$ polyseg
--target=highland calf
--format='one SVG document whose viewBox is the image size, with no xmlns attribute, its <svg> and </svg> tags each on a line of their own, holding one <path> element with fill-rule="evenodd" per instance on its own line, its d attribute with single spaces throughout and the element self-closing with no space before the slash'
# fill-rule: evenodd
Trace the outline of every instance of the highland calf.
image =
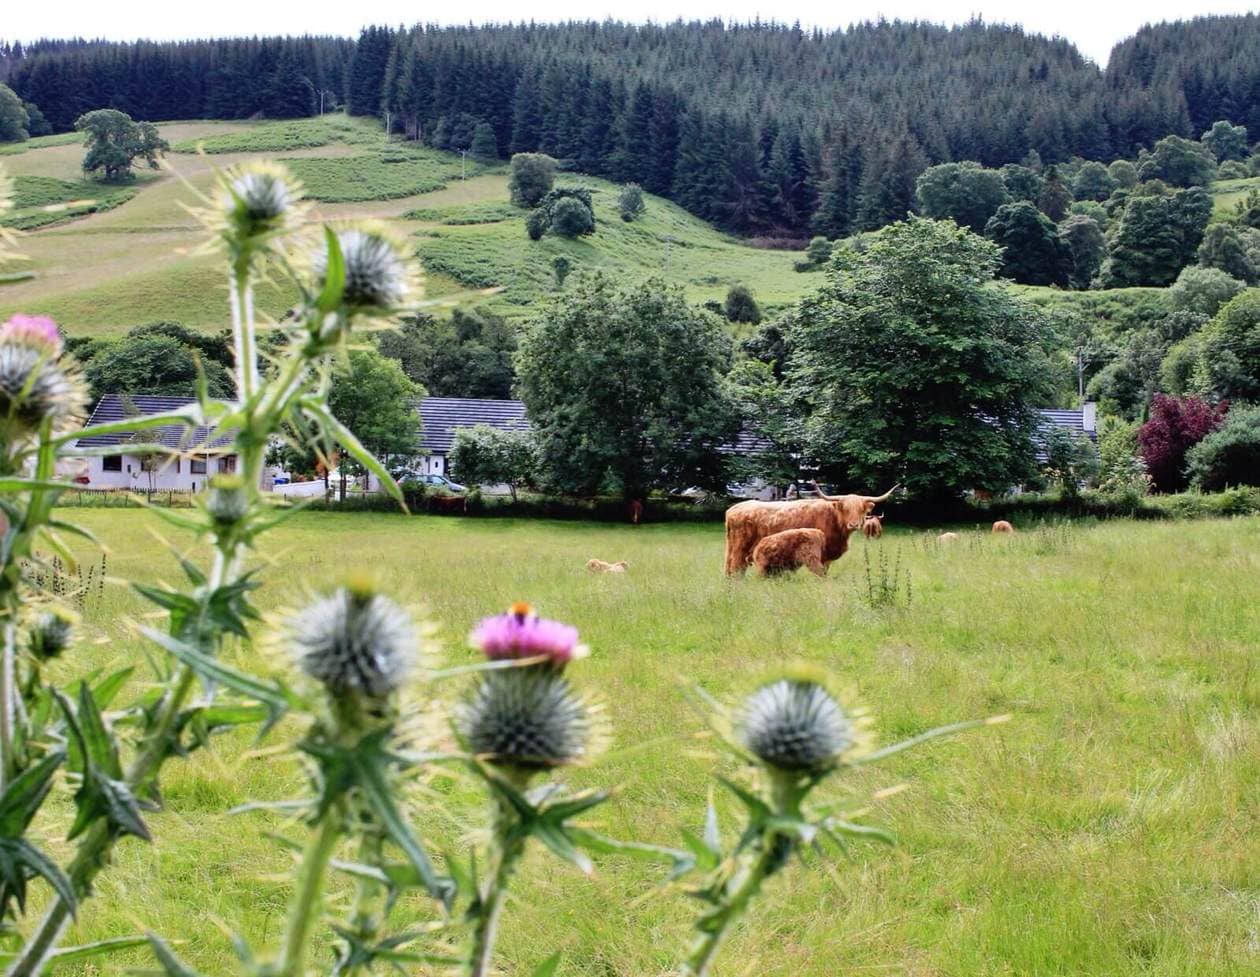
<svg viewBox="0 0 1260 977">
<path fill-rule="evenodd" d="M 871 515 L 866 518 L 862 528 L 864 536 L 868 539 L 876 539 L 882 537 L 882 521 L 879 516 Z"/>
<path fill-rule="evenodd" d="M 961 538 L 957 532 L 942 532 L 938 537 L 938 542 L 945 544 L 949 544 L 957 541 Z"/>
<path fill-rule="evenodd" d="M 1003 520 L 998 520 L 993 523 L 992 528 L 992 532 L 996 534 L 1012 534 L 1016 531 L 1010 522 Z"/>
<path fill-rule="evenodd" d="M 589 571 L 596 573 L 624 573 L 628 567 L 628 561 L 620 561 L 616 563 L 609 563 L 596 558 L 592 558 L 587 562 L 586 567 Z"/>
<path fill-rule="evenodd" d="M 787 530 L 764 537 L 754 547 L 752 561 L 759 575 L 768 576 L 791 572 L 803 566 L 819 577 L 827 575 L 827 566 L 823 559 L 826 540 L 824 533 L 817 529 L 803 528 Z"/>
</svg>

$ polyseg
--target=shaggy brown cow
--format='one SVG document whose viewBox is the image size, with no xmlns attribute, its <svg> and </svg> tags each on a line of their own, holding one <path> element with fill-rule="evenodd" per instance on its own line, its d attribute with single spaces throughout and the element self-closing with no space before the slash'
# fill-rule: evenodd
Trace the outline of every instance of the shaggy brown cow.
<svg viewBox="0 0 1260 977">
<path fill-rule="evenodd" d="M 826 576 L 828 567 L 823 558 L 826 537 L 820 529 L 790 529 L 764 537 L 753 547 L 752 562 L 760 576 L 770 576 L 794 571 L 803 566 L 819 577 Z"/>
<path fill-rule="evenodd" d="M 888 499 L 899 486 L 878 497 L 856 495 L 826 496 L 815 486 L 820 498 L 775 502 L 750 500 L 738 503 L 727 510 L 725 519 L 726 531 L 726 551 L 725 570 L 728 575 L 743 574 L 751 562 L 754 548 L 765 537 L 790 529 L 817 529 L 824 534 L 823 562 L 828 563 L 840 558 L 846 551 L 850 534 L 861 529 L 864 521 L 877 504 Z"/>
<path fill-rule="evenodd" d="M 616 563 L 609 563 L 596 558 L 592 558 L 587 562 L 586 566 L 589 571 L 597 573 L 624 573 L 628 567 L 628 561 L 620 561 Z"/>
<path fill-rule="evenodd" d="M 882 520 L 879 516 L 871 515 L 866 518 L 862 528 L 864 536 L 869 539 L 875 539 L 882 537 Z"/>
<path fill-rule="evenodd" d="M 958 533 L 950 531 L 952 532 L 944 532 L 938 536 L 938 542 L 943 543 L 952 543 L 957 541 L 961 538 Z"/>
<path fill-rule="evenodd" d="M 992 528 L 992 532 L 996 534 L 1012 534 L 1016 531 L 1010 522 L 1003 520 L 998 520 L 993 523 Z"/>
</svg>

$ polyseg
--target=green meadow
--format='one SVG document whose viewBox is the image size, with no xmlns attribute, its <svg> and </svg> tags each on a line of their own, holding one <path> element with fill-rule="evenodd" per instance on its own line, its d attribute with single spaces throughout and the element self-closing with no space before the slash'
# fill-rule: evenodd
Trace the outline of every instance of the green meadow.
<svg viewBox="0 0 1260 977">
<path fill-rule="evenodd" d="M 906 788 L 869 802 L 870 819 L 896 832 L 900 846 L 854 848 L 852 860 L 794 865 L 771 883 L 719 960 L 720 977 L 826 977 L 837 974 L 1226 976 L 1260 972 L 1260 672 L 1260 519 L 1024 525 L 1009 539 L 965 527 L 956 546 L 937 544 L 935 532 L 890 531 L 878 542 L 857 541 L 828 577 L 730 581 L 721 576 L 723 533 L 718 524 L 668 527 L 307 512 L 270 534 L 260 562 L 268 612 L 361 571 L 438 623 L 442 663 L 469 663 L 464 637 L 475 621 L 520 599 L 579 627 L 593 654 L 570 674 L 604 701 L 613 734 L 607 754 L 572 780 L 620 788 L 595 822 L 610 834 L 669 844 L 702 825 L 714 771 L 742 779 L 752 775 L 717 750 L 683 692 L 692 683 L 729 702 L 788 662 L 822 665 L 867 710 L 882 744 L 952 721 L 1010 713 L 1010 723 L 940 741 L 829 784 L 823 794 L 862 799 L 889 788 Z M 301 766 L 284 747 L 302 732 L 290 721 L 258 744 L 242 732 L 166 769 L 164 812 L 153 814 L 154 845 L 125 840 L 67 942 L 158 931 L 204 974 L 232 972 L 226 928 L 241 931 L 260 950 L 275 947 L 291 891 L 291 857 L 271 833 L 302 841 L 305 828 L 274 815 L 228 813 L 237 804 L 295 796 L 302 788 Z M 590 879 L 535 851 L 521 873 L 504 923 L 502 973 L 523 976 L 558 947 L 563 977 L 644 977 L 671 973 L 687 944 L 695 903 L 651 866 L 602 856 Z M 84 605 L 84 640 L 59 663 L 59 681 L 99 668 L 136 665 L 133 691 L 142 687 L 145 657 L 132 629 L 152 607 L 113 583 Z M 179 549 L 191 543 L 142 510 L 67 510 L 103 540 L 111 579 L 174 580 L 178 570 L 160 537 Z M 475 789 L 452 770 L 417 785 L 410 802 L 415 822 L 435 850 L 463 848 L 482 823 Z M 441 742 L 444 710 L 461 694 L 461 681 L 415 684 L 413 703 Z M 37 841 L 64 861 L 69 804 L 65 789 L 41 814 Z M 151 972 L 148 954 L 137 949 L 92 966 L 65 964 L 58 974 Z M 234 651 L 235 663 L 260 675 L 287 671 L 286 663 L 260 645 Z M 898 566 L 901 584 L 895 601 L 871 601 L 872 585 Z M 625 576 L 593 576 L 583 569 L 588 558 L 630 561 Z M 400 912 L 417 923 L 433 920 L 432 905 L 415 897 Z M 713 794 L 728 833 L 739 813 L 721 791 Z M 330 909 L 343 911 L 350 888 L 336 885 Z"/>
</svg>

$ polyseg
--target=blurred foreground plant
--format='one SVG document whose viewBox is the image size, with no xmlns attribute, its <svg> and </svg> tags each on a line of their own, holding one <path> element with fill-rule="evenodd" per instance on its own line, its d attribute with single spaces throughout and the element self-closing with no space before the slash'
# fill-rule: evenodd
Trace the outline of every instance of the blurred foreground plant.
<svg viewBox="0 0 1260 977">
<path fill-rule="evenodd" d="M 813 669 L 797 668 L 787 676 L 763 684 L 732 711 L 703 694 L 722 740 L 742 759 L 754 765 L 759 773 L 759 789 L 753 791 L 727 778 L 717 779 L 740 800 L 747 812 L 747 821 L 732 848 L 724 851 L 714 809 L 711 804 L 703 837 L 688 833 L 686 840 L 706 878 L 692 894 L 708 905 L 695 924 L 699 934 L 680 971 L 686 977 L 706 977 L 723 942 L 748 909 L 767 879 L 781 871 L 806 848 L 823 854 L 827 843 L 846 855 L 850 842 L 872 840 L 892 844 L 894 839 L 882 829 L 860 822 L 861 806 L 807 803 L 814 790 L 824 781 L 847 768 L 873 763 L 929 740 L 976 727 L 1006 721 L 1004 716 L 936 728 L 891 746 L 872 751 L 867 748 L 866 717 L 859 711 L 845 708 L 827 687 L 826 678 Z"/>
<path fill-rule="evenodd" d="M 281 167 L 253 162 L 221 173 L 214 194 L 197 212 L 228 259 L 236 396 L 230 403 L 210 401 L 203 382 L 198 402 L 181 409 L 77 430 L 83 395 L 53 354 L 46 326 L 19 323 L 26 346 L 46 351 L 0 358 L 0 387 L 8 391 L 3 437 L 24 445 L 22 455 L 6 454 L 3 505 L 7 521 L 5 558 L 38 521 L 46 534 L 64 527 L 50 516 L 53 500 L 65 483 L 52 480 L 57 457 L 134 452 L 138 447 L 73 448 L 78 437 L 116 435 L 174 426 L 186 429 L 182 448 L 236 457 L 235 473 L 214 476 L 192 513 L 157 508 L 154 513 L 209 544 L 205 564 L 176 554 L 187 581 L 183 590 L 136 584 L 134 588 L 167 613 L 166 628 L 142 627 L 141 632 L 170 654 L 149 691 L 110 722 L 102 692 L 81 682 L 76 702 L 59 695 L 72 774 L 79 786 L 72 834 L 79 846 L 45 914 L 9 967 L 11 977 L 41 973 L 78 901 L 87 896 L 118 840 L 129 834 L 149 837 L 140 811 L 160 804 L 159 775 L 165 761 L 204 746 L 215 731 L 262 720 L 264 731 L 301 700 L 279 682 L 258 680 L 227 665 L 223 653 L 229 646 L 250 640 L 249 624 L 257 615 L 248 598 L 259 583 L 244 561 L 262 534 L 292 511 L 262 497 L 259 488 L 267 445 L 278 436 L 342 446 L 398 498 L 398 490 L 389 474 L 329 412 L 325 403 L 331 372 L 355 332 L 387 323 L 417 292 L 418 272 L 387 233 L 376 226 L 326 228 L 317 240 L 304 239 L 301 186 Z M 272 273 L 292 278 L 301 295 L 275 354 L 265 366 L 260 361 L 254 288 Z M 37 380 L 15 386 L 4 378 L 24 369 Z M 25 480 L 18 473 L 28 454 L 34 463 L 34 477 Z M 146 450 L 172 453 L 155 439 Z M 123 725 L 134 732 L 125 742 L 117 733 Z M 15 574 L 3 586 L 17 586 Z"/>
</svg>

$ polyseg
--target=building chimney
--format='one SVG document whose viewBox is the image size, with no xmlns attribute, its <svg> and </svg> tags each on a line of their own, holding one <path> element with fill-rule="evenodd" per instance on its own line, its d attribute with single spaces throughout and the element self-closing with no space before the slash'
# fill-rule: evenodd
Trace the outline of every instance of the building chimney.
<svg viewBox="0 0 1260 977">
<path fill-rule="evenodd" d="M 1085 402 L 1082 406 L 1082 426 L 1084 431 L 1088 433 L 1096 433 L 1097 429 L 1097 404 L 1094 402 Z"/>
</svg>

